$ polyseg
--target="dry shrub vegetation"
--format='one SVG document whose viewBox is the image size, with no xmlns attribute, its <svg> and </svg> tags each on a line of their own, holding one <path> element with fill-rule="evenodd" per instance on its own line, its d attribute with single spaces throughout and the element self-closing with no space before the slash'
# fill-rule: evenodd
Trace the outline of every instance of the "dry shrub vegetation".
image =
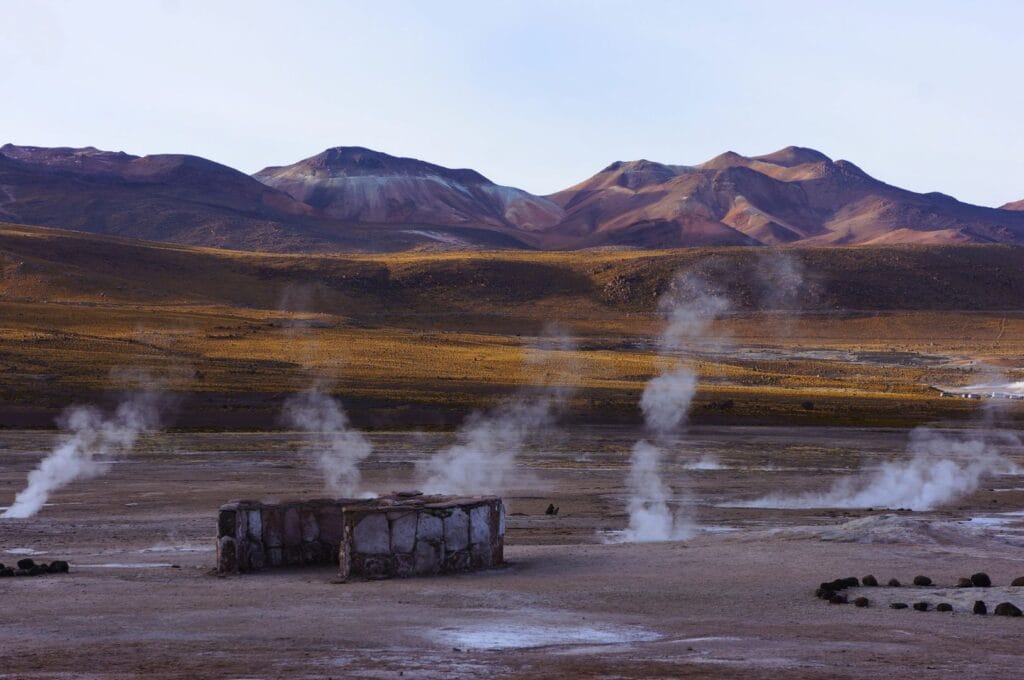
<svg viewBox="0 0 1024 680">
<path fill-rule="evenodd" d="M 6 406 L 0 426 L 48 425 L 60 408 L 74 400 L 110 398 L 122 385 L 110 376 L 125 367 L 150 373 L 183 397 L 178 423 L 187 427 L 274 427 L 282 398 L 318 379 L 345 398 L 356 422 L 375 427 L 449 426 L 473 408 L 483 408 L 542 377 L 523 359 L 538 334 L 552 320 L 571 330 L 578 346 L 553 364 L 573 366 L 571 380 L 578 387 L 566 417 L 593 422 L 636 422 L 639 391 L 656 369 L 657 299 L 679 269 L 697 270 L 735 301 L 736 310 L 715 325 L 714 336 L 727 339 L 724 351 L 696 351 L 680 359 L 694 362 L 703 382 L 694 416 L 696 422 L 721 422 L 898 425 L 969 417 L 978 403 L 941 397 L 929 384 L 966 384 L 984 374 L 979 365 L 999 367 L 1013 377 L 1024 348 L 1024 249 L 998 246 L 769 250 L 755 249 L 640 251 L 407 253 L 347 256 L 257 254 L 138 242 L 41 228 L 0 224 L 0 402 Z M 764 278 L 749 275 L 765 256 L 794 259 L 803 271 L 803 284 L 783 303 L 764 305 Z"/>
</svg>

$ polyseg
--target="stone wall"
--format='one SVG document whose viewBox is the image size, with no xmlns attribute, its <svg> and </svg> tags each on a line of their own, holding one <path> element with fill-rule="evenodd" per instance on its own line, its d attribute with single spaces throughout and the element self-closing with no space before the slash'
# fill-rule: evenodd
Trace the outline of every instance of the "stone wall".
<svg viewBox="0 0 1024 680">
<path fill-rule="evenodd" d="M 242 573 L 277 567 L 337 564 L 342 578 L 381 578 L 436 574 L 486 568 L 502 564 L 505 515 L 502 500 L 492 497 L 458 498 L 400 494 L 374 499 L 319 499 L 299 502 L 269 503 L 234 501 L 221 507 L 218 524 L 217 563 L 219 573 Z"/>
</svg>

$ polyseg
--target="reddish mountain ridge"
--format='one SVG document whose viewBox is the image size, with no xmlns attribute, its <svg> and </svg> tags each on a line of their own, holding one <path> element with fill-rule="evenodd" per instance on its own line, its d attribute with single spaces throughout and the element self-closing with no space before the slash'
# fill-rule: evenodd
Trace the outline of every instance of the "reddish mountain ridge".
<svg viewBox="0 0 1024 680">
<path fill-rule="evenodd" d="M 325 215 L 322 211 L 232 168 L 196 156 L 182 155 L 152 155 L 143 157 L 91 148 L 45 148 L 7 144 L 0 148 L 0 220 L 166 242 L 246 250 L 283 252 L 400 250 L 441 243 L 448 247 L 524 247 L 522 240 L 487 230 L 455 228 L 428 233 L 354 224 Z"/>
<path fill-rule="evenodd" d="M 574 247 L 612 244 L 654 247 L 704 245 L 788 244 L 793 243 L 836 245 L 904 243 L 1024 243 L 1024 214 L 966 204 L 940 193 L 918 194 L 877 181 L 848 160 L 835 161 L 812 149 L 789 147 L 768 155 L 747 157 L 729 151 L 698 166 L 665 165 L 645 160 L 614 163 L 586 181 L 550 196 L 566 213 L 562 222 L 545 234 L 548 247 Z"/>
<path fill-rule="evenodd" d="M 255 249 L 278 246 L 304 246 L 318 239 L 311 235 L 316 210 L 286 195 L 236 170 L 192 155 L 157 155 L 140 157 L 118 152 L 101 151 L 91 147 L 77 149 L 16 146 L 8 144 L 0 148 L 0 218 L 27 224 L 56 226 L 97 233 L 190 244 Z"/>
<path fill-rule="evenodd" d="M 562 219 L 562 208 L 548 200 L 511 187 L 499 186 L 474 170 L 447 168 L 415 159 L 397 157 L 359 147 L 335 147 L 291 165 L 266 168 L 255 174 L 255 178 L 323 211 L 326 215 L 349 222 L 451 226 L 473 226 L 530 232 L 554 226 Z"/>
<path fill-rule="evenodd" d="M 278 251 L 379 251 L 425 247 L 446 249 L 489 248 L 572 249 L 599 246 L 646 248 L 788 244 L 837 245 L 919 243 L 1024 243 L 1024 202 L 995 209 L 969 205 L 940 193 L 916 194 L 874 179 L 852 164 L 807 148 L 789 147 L 764 156 L 747 157 L 728 152 L 697 166 L 669 165 L 643 160 L 615 163 L 583 182 L 544 198 L 493 183 L 475 170 L 453 169 L 356 147 L 336 147 L 292 165 L 264 169 L 252 177 L 211 161 L 188 155 L 137 156 L 94 149 L 24 147 L 9 144 L 0 148 L 0 220 L 161 241 L 239 249 Z"/>
</svg>

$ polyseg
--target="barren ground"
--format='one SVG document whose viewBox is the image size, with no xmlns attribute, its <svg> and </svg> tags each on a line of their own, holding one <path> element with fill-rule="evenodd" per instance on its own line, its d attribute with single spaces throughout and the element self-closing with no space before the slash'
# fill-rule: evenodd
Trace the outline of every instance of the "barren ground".
<svg viewBox="0 0 1024 680">
<path fill-rule="evenodd" d="M 878 677 L 1019 677 L 1024 619 L 972 616 L 962 603 L 978 599 L 1024 603 L 1024 593 L 1005 586 L 1024 571 L 1024 551 L 1013 512 L 1024 508 L 1024 478 L 1013 476 L 988 478 L 976 494 L 941 512 L 758 510 L 718 506 L 770 492 L 826 488 L 831 480 L 866 464 L 904 455 L 906 430 L 729 427 L 695 429 L 680 440 L 667 461 L 667 478 L 705 530 L 688 542 L 606 545 L 602 538 L 625 525 L 623 484 L 634 430 L 606 428 L 567 431 L 532 448 L 523 459 L 520 487 L 506 495 L 510 513 L 505 567 L 483 573 L 396 581 L 338 583 L 331 569 L 296 570 L 223 578 L 211 575 L 216 509 L 228 499 L 319 496 L 319 476 L 295 450 L 296 436 L 264 433 L 166 434 L 147 438 L 137 452 L 101 478 L 73 483 L 32 519 L 0 521 L 0 562 L 11 563 L 31 549 L 41 561 L 63 557 L 72 563 L 71 575 L 0 580 L 0 678 L 105 677 L 497 677 Z M 819 581 L 871 573 L 883 581 L 926 573 L 942 586 L 983 569 L 999 587 L 980 593 L 940 589 L 863 589 L 873 605 L 865 609 L 825 604 L 812 595 Z M 374 433 L 377 452 L 364 467 L 366 487 L 380 492 L 414 486 L 413 462 L 451 438 L 446 434 Z M 0 430 L 0 506 L 9 503 L 56 434 Z M 895 601 L 953 601 L 953 614 L 888 609 Z M 842 524 L 869 515 L 893 531 L 859 530 Z M 705 456 L 717 457 L 719 469 L 686 470 Z M 543 515 L 549 501 L 561 507 L 555 518 Z"/>
</svg>

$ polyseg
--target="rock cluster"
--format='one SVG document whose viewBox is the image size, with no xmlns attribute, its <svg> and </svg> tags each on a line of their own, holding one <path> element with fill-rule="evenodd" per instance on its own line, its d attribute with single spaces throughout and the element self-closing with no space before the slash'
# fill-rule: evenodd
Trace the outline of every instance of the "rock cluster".
<svg viewBox="0 0 1024 680">
<path fill-rule="evenodd" d="M 31 576 L 38 576 L 50 574 L 64 574 L 69 573 L 70 568 L 69 563 L 63 560 L 55 560 L 49 563 L 36 563 L 33 559 L 27 558 L 19 559 L 14 568 L 0 563 L 0 577 Z"/>
<path fill-rule="evenodd" d="M 879 587 L 879 580 L 873 575 L 868 575 L 860 579 L 853 577 L 842 578 L 821 583 L 816 592 L 816 596 L 832 604 L 844 604 L 851 602 L 858 607 L 867 607 L 871 604 L 867 597 L 859 596 L 851 600 L 845 592 L 848 588 L 865 587 Z M 992 581 L 988 574 L 979 572 L 967 577 L 959 578 L 955 587 L 964 588 L 992 588 Z M 998 616 L 1017 617 L 1024 616 L 1021 609 L 1011 602 L 1002 602 L 994 608 L 993 613 Z M 926 612 L 932 609 L 932 604 L 924 600 L 910 604 L 903 602 L 893 602 L 888 606 L 892 609 L 899 610 L 912 608 L 917 611 Z M 933 585 L 932 579 L 923 575 L 916 575 L 913 580 L 913 585 L 924 589 Z M 973 613 L 979 615 L 986 615 L 989 609 L 984 601 L 979 600 L 974 602 Z M 934 612 L 954 612 L 954 606 L 946 601 L 934 605 Z M 1024 586 L 1024 576 L 1012 580 L 1011 587 Z M 890 587 L 901 587 L 900 581 L 892 577 L 886 584 Z"/>
</svg>

